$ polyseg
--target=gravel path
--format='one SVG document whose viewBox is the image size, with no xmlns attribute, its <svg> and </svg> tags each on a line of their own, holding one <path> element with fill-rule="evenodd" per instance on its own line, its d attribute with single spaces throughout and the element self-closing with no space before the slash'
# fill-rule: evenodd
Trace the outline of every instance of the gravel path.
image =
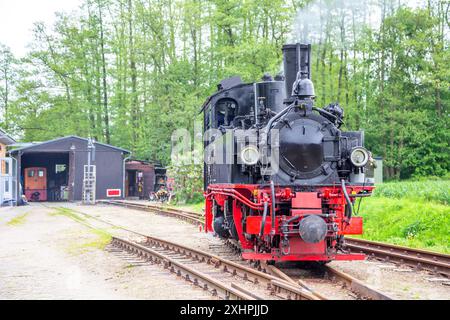
<svg viewBox="0 0 450 320">
<path fill-rule="evenodd" d="M 375 288 L 379 289 L 395 299 L 450 299 L 450 286 L 444 285 L 439 276 L 429 274 L 425 272 L 415 272 L 408 268 L 400 268 L 392 264 L 373 261 L 354 261 L 350 262 L 342 261 L 330 263 L 335 267 L 350 274 Z M 111 222 L 145 234 L 151 235 L 208 251 L 212 248 L 222 245 L 220 241 L 208 234 L 201 232 L 193 225 L 175 218 L 167 217 L 142 211 L 115 206 L 106 206 L 98 205 L 94 207 L 78 206 L 73 209 L 90 214 Z M 320 280 L 314 280 L 311 285 L 319 290 L 323 289 Z M 337 296 L 335 298 L 343 298 Z"/>
<path fill-rule="evenodd" d="M 45 207 L 39 204 L 33 204 L 29 206 L 14 208 L 0 208 L 0 289 L 0 299 L 187 299 L 210 299 L 210 295 L 169 274 L 157 266 L 143 266 L 135 263 L 134 259 L 128 260 L 119 254 L 106 251 L 98 246 L 103 240 L 97 233 L 68 217 L 54 214 L 55 209 Z M 67 207 L 77 207 L 73 204 L 66 204 Z"/>
<path fill-rule="evenodd" d="M 197 227 L 178 219 L 141 211 L 114 206 L 85 206 L 69 203 L 59 203 L 13 208 L 0 208 L 0 240 L 2 244 L 0 248 L 0 298 L 7 299 L 184 299 L 211 299 L 208 294 L 167 273 L 158 266 L 138 265 L 133 258 L 103 249 L 98 243 L 103 239 L 92 230 L 67 216 L 55 215 L 57 208 L 63 207 L 80 216 L 85 213 L 135 231 L 169 240 L 207 251 L 221 247 L 221 243 L 218 239 L 199 231 Z M 403 269 L 391 264 L 372 261 L 356 261 L 354 262 L 332 262 L 333 266 L 350 274 L 396 299 L 450 299 L 450 286 L 446 285 L 435 276 L 422 272 L 414 272 L 409 269 Z M 120 229 L 108 228 L 108 232 L 120 235 Z"/>
</svg>

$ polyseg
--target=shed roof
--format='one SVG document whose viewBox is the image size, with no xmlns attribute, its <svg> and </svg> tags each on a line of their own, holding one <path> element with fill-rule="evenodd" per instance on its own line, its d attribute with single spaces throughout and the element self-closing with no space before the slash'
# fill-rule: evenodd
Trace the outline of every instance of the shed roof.
<svg viewBox="0 0 450 320">
<path fill-rule="evenodd" d="M 69 136 L 54 139 L 43 142 L 31 144 L 26 146 L 15 149 L 10 151 L 10 154 L 14 154 L 20 151 L 39 151 L 40 148 L 51 144 L 57 142 L 67 140 L 76 139 L 88 142 L 88 140 L 89 139 L 80 137 L 73 135 Z M 130 154 L 131 152 L 128 150 L 118 147 L 117 147 L 107 144 L 102 143 L 95 141 L 94 144 L 97 145 L 102 146 Z"/>
<path fill-rule="evenodd" d="M 16 140 L 6 133 L 4 130 L 0 128 L 0 143 L 2 143 L 6 145 L 11 145 L 16 143 Z"/>
</svg>

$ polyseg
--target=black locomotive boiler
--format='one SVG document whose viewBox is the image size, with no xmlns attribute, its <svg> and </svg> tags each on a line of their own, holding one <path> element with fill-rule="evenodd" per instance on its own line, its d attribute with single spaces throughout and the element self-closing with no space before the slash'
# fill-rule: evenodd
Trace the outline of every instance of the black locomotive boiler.
<svg viewBox="0 0 450 320">
<path fill-rule="evenodd" d="M 243 258 L 257 260 L 284 261 L 289 260 L 320 261 L 364 259 L 364 255 L 347 253 L 344 249 L 344 235 L 362 234 L 362 219 L 353 214 L 353 204 L 356 198 L 369 196 L 374 188 L 365 171 L 372 161 L 370 152 L 364 148 L 364 131 L 342 131 L 344 111 L 338 103 L 321 108 L 315 105 L 315 94 L 311 76 L 311 45 L 290 44 L 283 47 L 284 75 L 273 78 L 266 74 L 259 83 L 242 83 L 239 77 L 230 78 L 221 82 L 216 93 L 209 97 L 203 106 L 205 139 L 205 164 L 204 168 L 206 231 L 215 233 L 220 237 L 233 239 L 241 245 Z"/>
</svg>

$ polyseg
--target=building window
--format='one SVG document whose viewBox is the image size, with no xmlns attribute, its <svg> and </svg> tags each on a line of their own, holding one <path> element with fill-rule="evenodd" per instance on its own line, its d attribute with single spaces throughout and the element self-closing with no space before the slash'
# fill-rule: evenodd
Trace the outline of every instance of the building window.
<svg viewBox="0 0 450 320">
<path fill-rule="evenodd" d="M 55 169 L 56 174 L 63 172 L 66 170 L 66 165 L 64 164 L 56 164 Z"/>
<path fill-rule="evenodd" d="M 34 177 L 34 170 L 28 170 L 28 177 Z"/>
<path fill-rule="evenodd" d="M 42 170 L 38 170 L 38 177 L 44 177 L 44 171 Z"/>
</svg>

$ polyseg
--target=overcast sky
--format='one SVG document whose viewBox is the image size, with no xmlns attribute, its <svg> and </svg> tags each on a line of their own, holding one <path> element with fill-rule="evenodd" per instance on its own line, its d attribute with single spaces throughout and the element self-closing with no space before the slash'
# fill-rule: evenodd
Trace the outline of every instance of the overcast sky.
<svg viewBox="0 0 450 320">
<path fill-rule="evenodd" d="M 71 11 L 78 8 L 81 2 L 80 0 L 0 0 L 0 43 L 4 44 L 11 48 L 14 54 L 21 57 L 26 53 L 26 46 L 32 39 L 32 33 L 33 23 L 37 21 L 43 21 L 51 25 L 55 20 L 55 12 L 62 11 Z"/>
<path fill-rule="evenodd" d="M 26 46 L 32 39 L 32 33 L 33 23 L 39 21 L 43 21 L 48 25 L 52 25 L 55 20 L 55 12 L 62 11 L 69 12 L 78 8 L 82 0 L 0 0 L 0 43 L 4 44 L 11 48 L 14 54 L 19 57 L 24 56 L 27 50 Z M 414 6 L 424 0 L 402 0 L 410 5 Z"/>
</svg>

